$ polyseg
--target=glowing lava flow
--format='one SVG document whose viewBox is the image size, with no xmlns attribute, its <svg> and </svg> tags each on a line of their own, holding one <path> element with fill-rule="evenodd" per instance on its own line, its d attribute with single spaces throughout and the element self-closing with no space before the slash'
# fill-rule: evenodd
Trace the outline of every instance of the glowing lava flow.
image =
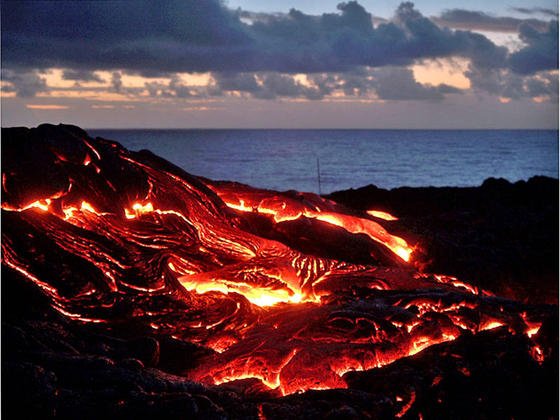
<svg viewBox="0 0 560 420">
<path fill-rule="evenodd" d="M 154 210 L 153 206 L 150 202 L 144 205 L 140 203 L 134 203 L 132 206 L 132 212 L 127 209 L 125 209 L 125 217 L 128 219 L 132 219 L 137 218 L 143 214 L 153 212 Z"/>
<path fill-rule="evenodd" d="M 376 218 L 382 219 L 388 221 L 395 221 L 399 219 L 389 213 L 377 210 L 372 209 L 367 211 L 367 215 L 368 214 Z"/>
<path fill-rule="evenodd" d="M 41 191 L 45 175 L 28 170 L 18 172 L 19 162 L 3 162 L 2 243 L 2 263 L 16 280 L 25 279 L 38 288 L 50 301 L 55 311 L 77 322 L 88 322 L 100 327 L 133 322 L 156 334 L 205 348 L 186 375 L 209 386 L 254 377 L 285 395 L 310 389 L 345 388 L 348 372 L 375 369 L 424 351 L 428 347 L 485 331 L 489 334 L 508 330 L 530 341 L 538 337 L 543 320 L 537 309 L 512 302 L 498 310 L 496 300 L 485 292 L 455 278 L 418 273 L 408 263 L 413 249 L 401 238 L 393 236 L 368 216 L 394 221 L 388 214 L 370 211 L 369 215 L 355 212 L 313 194 L 266 191 L 229 183 L 215 183 L 194 177 L 151 154 L 129 152 L 114 142 L 87 138 L 85 133 L 72 134 L 67 151 L 64 142 L 52 154 L 50 142 L 43 157 L 61 192 L 38 194 L 31 198 L 28 191 Z M 359 236 L 360 249 L 369 257 L 381 253 L 384 259 L 370 258 L 360 265 L 337 249 L 332 259 L 296 250 L 299 243 L 311 244 L 313 250 L 326 246 L 324 234 L 345 244 Z M 310 237 L 286 228 L 287 239 L 271 240 L 251 224 L 255 215 L 262 224 L 286 227 L 291 220 L 314 226 Z M 541 363 L 549 352 L 534 343 L 531 353 Z M 31 155 L 20 162 L 33 161 Z"/>
<path fill-rule="evenodd" d="M 300 303 L 304 298 L 299 292 L 292 292 L 282 289 L 261 288 L 250 285 L 237 282 L 233 282 L 228 286 L 228 280 L 211 279 L 209 282 L 202 282 L 199 280 L 189 281 L 188 276 L 180 279 L 181 284 L 186 290 L 195 292 L 199 294 L 203 294 L 209 292 L 219 292 L 225 294 L 232 292 L 242 295 L 252 303 L 261 307 L 272 306 L 281 303 Z"/>
<path fill-rule="evenodd" d="M 231 189 L 222 190 L 219 186 L 211 185 L 211 187 L 230 208 L 243 212 L 254 212 L 272 217 L 276 223 L 295 220 L 301 217 L 322 221 L 332 225 L 340 227 L 353 234 L 363 234 L 375 241 L 382 244 L 388 248 L 403 260 L 408 262 L 413 251 L 404 239 L 390 234 L 379 224 L 371 220 L 328 210 L 329 206 L 324 199 L 315 200 L 311 206 L 287 197 L 283 197 L 273 194 L 267 194 L 263 191 L 248 193 L 241 192 Z M 392 215 L 382 212 L 369 213 L 386 220 L 397 220 Z"/>
</svg>

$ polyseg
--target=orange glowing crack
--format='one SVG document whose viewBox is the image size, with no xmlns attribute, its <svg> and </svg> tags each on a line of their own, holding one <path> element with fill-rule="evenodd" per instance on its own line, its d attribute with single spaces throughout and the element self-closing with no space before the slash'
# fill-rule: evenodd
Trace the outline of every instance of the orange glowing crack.
<svg viewBox="0 0 560 420">
<path fill-rule="evenodd" d="M 63 206 L 62 210 L 64 214 L 64 220 L 72 224 L 76 224 L 74 220 L 70 220 L 77 217 L 76 212 L 81 213 L 79 214 L 85 215 L 88 213 L 93 214 L 97 216 L 105 216 L 111 214 L 111 213 L 97 211 L 90 203 L 86 201 L 82 201 L 79 208 L 72 206 Z"/>
<path fill-rule="evenodd" d="M 75 320 L 87 323 L 107 323 L 107 321 L 106 320 L 93 318 L 84 317 L 79 314 L 72 313 L 65 310 L 57 305 L 53 305 L 53 308 L 62 314 L 66 316 Z"/>
<path fill-rule="evenodd" d="M 479 329 L 480 331 L 489 330 L 501 327 L 506 324 L 501 322 L 493 320 L 490 320 L 481 325 Z"/>
<path fill-rule="evenodd" d="M 404 404 L 400 411 L 395 415 L 398 419 L 402 417 L 407 413 L 414 403 L 416 399 L 416 394 L 414 390 L 412 390 L 409 400 L 406 404 Z M 402 397 L 397 396 L 396 400 L 399 401 L 403 401 Z"/>
<path fill-rule="evenodd" d="M 219 292 L 226 295 L 230 293 L 237 293 L 242 295 L 253 304 L 261 307 L 272 306 L 281 303 L 300 303 L 309 299 L 304 299 L 302 294 L 293 290 L 265 288 L 240 282 L 232 282 L 225 279 L 215 278 L 211 278 L 207 280 L 199 280 L 196 275 L 179 277 L 180 284 L 188 291 L 193 291 L 198 294 L 202 294 L 210 292 Z"/>
<path fill-rule="evenodd" d="M 530 353 L 534 360 L 540 364 L 543 363 L 545 359 L 543 350 L 537 345 L 532 345 Z"/>
<path fill-rule="evenodd" d="M 30 280 L 43 290 L 49 294 L 53 296 L 58 296 L 58 292 L 55 288 L 44 282 L 38 279 L 37 277 L 30 273 L 25 269 L 19 266 L 8 259 L 5 252 L 3 252 L 4 256 L 2 262 L 6 264 L 13 269 L 17 271 L 24 276 Z"/>
<path fill-rule="evenodd" d="M 466 290 L 470 293 L 475 295 L 479 294 L 479 289 L 469 284 L 463 282 L 454 277 L 450 276 L 442 275 L 434 275 L 434 277 L 438 282 L 451 285 L 457 288 L 462 288 Z"/>
<path fill-rule="evenodd" d="M 541 322 L 533 322 L 527 319 L 527 313 L 523 312 L 520 314 L 527 327 L 526 331 L 525 329 L 525 334 L 530 338 L 537 334 L 542 324 Z"/>
<path fill-rule="evenodd" d="M 526 333 L 528 337 L 532 337 L 537 334 L 540 329 L 540 323 L 538 326 L 530 327 L 526 330 Z"/>
<path fill-rule="evenodd" d="M 217 385 L 237 380 L 253 378 L 259 379 L 264 385 L 271 389 L 279 389 L 284 396 L 288 394 L 282 387 L 280 379 L 280 374 L 282 370 L 295 356 L 298 352 L 298 349 L 292 349 L 290 353 L 280 363 L 277 369 L 267 371 L 267 375 L 256 372 L 250 372 L 248 366 L 245 372 L 225 374 L 219 377 L 214 377 L 213 380 L 214 384 Z"/>
<path fill-rule="evenodd" d="M 99 153 L 89 142 L 84 139 L 83 140 L 84 144 L 95 154 L 98 160 L 101 160 L 101 157 Z"/>
<path fill-rule="evenodd" d="M 58 193 L 53 196 L 49 198 L 36 200 L 22 207 L 15 207 L 3 202 L 2 205 L 2 209 L 6 211 L 22 212 L 31 209 L 35 209 L 33 208 L 39 209 L 43 211 L 49 211 L 49 207 L 53 199 L 59 198 L 63 193 Z"/>
<path fill-rule="evenodd" d="M 154 211 L 154 209 L 153 205 L 149 202 L 148 203 L 144 205 L 140 203 L 137 202 L 132 205 L 132 213 L 129 209 L 125 209 L 125 217 L 128 219 L 132 219 L 137 218 L 144 214 L 149 213 Z"/>
</svg>

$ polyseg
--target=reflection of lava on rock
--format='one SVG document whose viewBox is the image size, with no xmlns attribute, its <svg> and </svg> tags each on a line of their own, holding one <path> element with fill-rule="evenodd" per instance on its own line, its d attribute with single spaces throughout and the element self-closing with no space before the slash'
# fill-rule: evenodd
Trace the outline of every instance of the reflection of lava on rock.
<svg viewBox="0 0 560 420">
<path fill-rule="evenodd" d="M 34 131 L 14 129 L 3 138 L 2 262 L 6 269 L 37 286 L 57 312 L 79 324 L 95 324 L 102 332 L 127 325 L 146 330 L 155 338 L 169 338 L 205 349 L 181 375 L 208 386 L 254 386 L 251 377 L 263 383 L 259 391 L 277 397 L 303 391 L 365 387 L 357 372 L 382 369 L 441 343 L 469 340 L 496 329 L 502 337 L 516 337 L 537 368 L 551 356 L 551 349 L 541 345 L 539 329 L 552 310 L 548 307 L 525 305 L 504 299 L 451 277 L 417 272 L 413 265 L 415 248 L 389 232 L 393 215 L 379 211 L 356 212 L 313 194 L 259 190 L 234 183 L 210 181 L 193 177 L 149 152 L 129 152 L 114 142 L 90 138 L 77 128 L 44 126 Z M 412 388 L 390 403 L 393 416 L 403 417 L 420 399 Z M 457 365 L 461 375 L 470 376 L 468 367 Z M 443 379 L 433 378 L 434 387 Z"/>
</svg>

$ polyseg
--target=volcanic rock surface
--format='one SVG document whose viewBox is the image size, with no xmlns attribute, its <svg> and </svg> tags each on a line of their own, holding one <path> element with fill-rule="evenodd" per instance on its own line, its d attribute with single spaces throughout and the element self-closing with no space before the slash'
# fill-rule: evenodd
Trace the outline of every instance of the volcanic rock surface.
<svg viewBox="0 0 560 420">
<path fill-rule="evenodd" d="M 2 411 L 6 418 L 100 418 L 161 418 L 553 418 L 558 416 L 558 320 L 557 289 L 537 287 L 539 266 L 552 277 L 547 252 L 542 266 L 532 255 L 534 243 L 557 250 L 557 241 L 534 227 L 542 214 L 548 229 L 557 229 L 557 219 L 548 219 L 557 204 L 557 191 L 549 194 L 550 179 L 512 185 L 490 180 L 480 188 L 443 191 L 458 197 L 451 210 L 434 189 L 384 191 L 373 188 L 331 195 L 336 202 L 310 193 L 263 191 L 239 184 L 198 179 L 147 151 L 130 152 L 114 141 L 90 137 L 78 127 L 43 125 L 33 129 L 20 128 L 2 129 Z M 481 210 L 489 198 L 513 220 L 492 224 L 494 212 Z M 460 254 L 461 241 L 480 243 L 481 251 Z M 527 252 L 525 271 L 517 272 L 518 262 L 513 251 Z M 510 223 L 514 226 L 506 242 L 499 234 Z M 505 277 L 496 280 L 496 267 L 505 267 Z M 515 198 L 520 188 L 532 203 Z M 520 290 L 536 291 L 520 300 Z M 495 192 L 509 190 L 510 201 Z M 371 212 L 373 207 L 398 217 Z M 467 269 L 474 258 L 477 268 Z M 512 283 L 504 289 L 504 278 Z"/>
<path fill-rule="evenodd" d="M 459 188 L 455 187 L 397 188 L 390 190 L 381 189 L 372 185 L 361 188 L 331 193 L 327 198 L 357 210 L 379 209 L 398 215 L 400 219 L 391 223 L 392 231 L 405 236 L 419 245 L 415 252 L 415 264 L 425 270 L 452 275 L 488 289 L 500 295 L 527 302 L 558 303 L 558 244 L 559 184 L 557 179 L 539 176 L 527 180 L 511 183 L 503 179 L 488 178 L 480 187 Z"/>
</svg>

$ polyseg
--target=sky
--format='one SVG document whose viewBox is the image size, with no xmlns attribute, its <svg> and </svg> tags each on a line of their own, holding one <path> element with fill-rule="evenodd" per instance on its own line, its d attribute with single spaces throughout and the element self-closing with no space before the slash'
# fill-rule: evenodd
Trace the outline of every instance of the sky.
<svg viewBox="0 0 560 420">
<path fill-rule="evenodd" d="M 75 124 L 85 128 L 438 128 L 558 128 L 558 2 L 547 0 L 482 1 L 410 2 L 366 0 L 356 1 L 183 0 L 179 1 L 1 1 L 1 126 L 34 126 L 43 122 Z"/>
</svg>

